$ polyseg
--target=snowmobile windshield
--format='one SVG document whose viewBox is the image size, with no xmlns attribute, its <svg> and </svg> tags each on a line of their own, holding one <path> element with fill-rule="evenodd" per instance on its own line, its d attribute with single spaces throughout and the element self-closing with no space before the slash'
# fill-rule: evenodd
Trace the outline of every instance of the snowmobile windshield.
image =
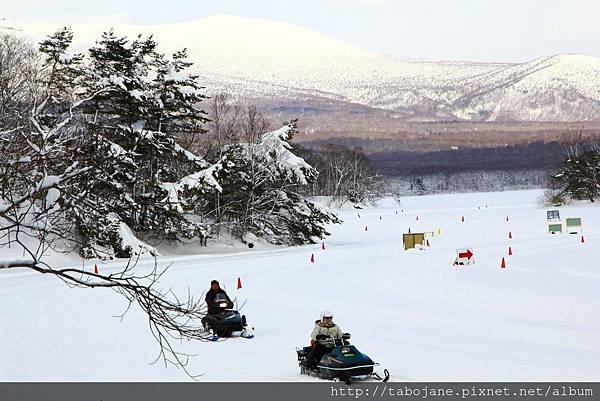
<svg viewBox="0 0 600 401">
<path fill-rule="evenodd" d="M 223 293 L 220 293 L 215 296 L 214 301 L 216 303 L 224 302 L 228 302 L 228 300 L 227 296 Z"/>
<path fill-rule="evenodd" d="M 218 305 L 218 307 L 224 310 L 224 309 L 228 309 L 230 306 L 230 302 L 228 298 L 225 294 L 221 293 L 215 296 L 214 300 L 214 304 Z"/>
</svg>

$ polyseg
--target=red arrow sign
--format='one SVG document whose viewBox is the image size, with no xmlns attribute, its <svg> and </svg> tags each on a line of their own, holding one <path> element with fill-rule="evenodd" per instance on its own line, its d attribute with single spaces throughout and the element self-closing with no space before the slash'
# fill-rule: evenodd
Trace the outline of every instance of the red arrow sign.
<svg viewBox="0 0 600 401">
<path fill-rule="evenodd" d="M 469 250 L 466 251 L 466 252 L 458 254 L 459 258 L 465 258 L 470 259 L 473 255 L 473 253 Z"/>
</svg>

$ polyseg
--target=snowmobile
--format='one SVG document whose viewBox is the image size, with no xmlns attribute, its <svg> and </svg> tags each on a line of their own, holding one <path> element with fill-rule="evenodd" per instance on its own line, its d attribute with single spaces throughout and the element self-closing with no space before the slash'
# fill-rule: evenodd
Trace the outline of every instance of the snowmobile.
<svg viewBox="0 0 600 401">
<path fill-rule="evenodd" d="M 237 336 L 245 338 L 250 338 L 254 337 L 254 328 L 248 329 L 245 315 L 241 315 L 237 310 L 232 309 L 233 305 L 225 294 L 216 294 L 214 301 L 214 307 L 219 312 L 208 314 L 203 318 L 203 323 L 205 331 L 212 331 L 214 334 L 213 341 L 219 338 Z"/>
<path fill-rule="evenodd" d="M 341 381 L 349 384 L 353 381 L 360 380 L 367 380 L 372 379 L 384 382 L 388 381 L 390 376 L 388 370 L 384 368 L 383 377 L 374 371 L 374 367 L 379 364 L 372 361 L 367 355 L 362 353 L 353 345 L 349 343 L 350 333 L 344 333 L 341 339 L 333 339 L 335 344 L 332 350 L 323 356 L 314 370 L 307 366 L 307 357 L 312 347 L 308 346 L 296 349 L 301 374 L 306 374 L 329 380 Z"/>
</svg>

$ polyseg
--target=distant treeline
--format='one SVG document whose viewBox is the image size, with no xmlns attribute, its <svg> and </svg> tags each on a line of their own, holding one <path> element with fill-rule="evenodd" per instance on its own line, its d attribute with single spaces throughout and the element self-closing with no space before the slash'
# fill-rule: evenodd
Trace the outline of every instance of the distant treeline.
<svg viewBox="0 0 600 401">
<path fill-rule="evenodd" d="M 384 179 L 384 187 L 386 192 L 395 196 L 423 195 L 428 194 L 454 192 L 489 192 L 541 188 L 545 186 L 548 173 L 544 170 L 514 170 L 510 171 L 498 170 L 474 170 L 458 172 L 407 176 L 389 176 Z"/>
<path fill-rule="evenodd" d="M 363 147 L 371 165 L 376 169 L 378 173 L 389 177 L 442 174 L 451 174 L 472 171 L 522 171 L 547 169 L 553 167 L 560 161 L 561 145 L 558 141 L 550 142 L 537 141 L 526 144 L 516 144 L 498 147 L 474 148 L 461 147 L 454 149 L 431 151 L 402 151 L 393 149 L 386 151 L 369 152 L 368 146 Z M 346 146 L 357 145 L 356 138 L 336 138 L 336 143 Z M 315 146 L 319 143 L 314 141 L 304 146 Z"/>
</svg>

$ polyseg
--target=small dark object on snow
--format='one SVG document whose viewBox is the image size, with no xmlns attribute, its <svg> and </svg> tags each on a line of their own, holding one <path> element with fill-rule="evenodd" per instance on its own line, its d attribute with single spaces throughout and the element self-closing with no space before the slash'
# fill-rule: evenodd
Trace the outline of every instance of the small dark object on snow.
<svg viewBox="0 0 600 401">
<path fill-rule="evenodd" d="M 254 248 L 254 243 L 250 242 L 249 244 L 248 242 L 248 247 L 250 248 Z"/>
</svg>

